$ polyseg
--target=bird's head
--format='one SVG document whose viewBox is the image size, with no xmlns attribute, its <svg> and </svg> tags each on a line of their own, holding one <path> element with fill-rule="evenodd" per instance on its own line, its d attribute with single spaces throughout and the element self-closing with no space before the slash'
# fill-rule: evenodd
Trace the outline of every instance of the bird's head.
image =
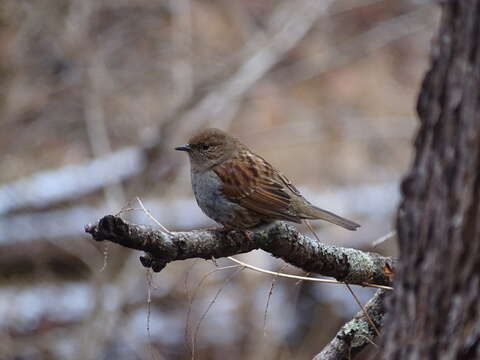
<svg viewBox="0 0 480 360">
<path fill-rule="evenodd" d="M 204 171 L 231 158 L 239 148 L 243 146 L 237 139 L 218 129 L 212 128 L 210 129 L 206 129 L 191 137 L 187 144 L 176 147 L 175 150 L 184 151 L 188 153 L 191 163 L 192 170 L 197 171 Z"/>
</svg>

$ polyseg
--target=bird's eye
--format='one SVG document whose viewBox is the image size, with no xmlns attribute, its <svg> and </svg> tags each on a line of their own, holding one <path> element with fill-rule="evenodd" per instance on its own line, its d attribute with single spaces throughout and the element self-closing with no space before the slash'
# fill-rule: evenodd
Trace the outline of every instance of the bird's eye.
<svg viewBox="0 0 480 360">
<path fill-rule="evenodd" d="M 203 144 L 202 146 L 202 150 L 208 150 L 210 146 L 207 144 Z"/>
</svg>

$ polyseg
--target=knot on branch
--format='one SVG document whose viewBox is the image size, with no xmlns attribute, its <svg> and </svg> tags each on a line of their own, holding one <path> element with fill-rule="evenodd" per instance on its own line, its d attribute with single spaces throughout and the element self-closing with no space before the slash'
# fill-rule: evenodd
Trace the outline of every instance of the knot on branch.
<svg viewBox="0 0 480 360">
<path fill-rule="evenodd" d="M 146 268 L 150 268 L 155 272 L 160 272 L 168 263 L 168 261 L 166 261 L 153 257 L 151 254 L 147 253 L 143 256 L 140 256 L 139 259 L 142 265 Z"/>
<path fill-rule="evenodd" d="M 85 231 L 91 234 L 95 241 L 101 241 L 107 240 L 129 248 L 146 251 L 147 255 L 140 258 L 141 264 L 157 272 L 164 268 L 166 264 L 178 258 L 178 254 L 181 250 L 181 242 L 175 242 L 171 240 L 169 235 L 155 230 L 150 227 L 132 224 L 126 222 L 118 216 L 108 215 L 100 219 L 97 224 L 90 224 L 85 227 Z"/>
<path fill-rule="evenodd" d="M 97 241 L 101 241 L 108 240 L 115 242 L 120 238 L 128 236 L 129 226 L 119 217 L 111 215 L 107 215 L 100 219 L 97 225 L 89 224 L 85 226 L 85 232 L 90 233 L 93 239 Z"/>
</svg>

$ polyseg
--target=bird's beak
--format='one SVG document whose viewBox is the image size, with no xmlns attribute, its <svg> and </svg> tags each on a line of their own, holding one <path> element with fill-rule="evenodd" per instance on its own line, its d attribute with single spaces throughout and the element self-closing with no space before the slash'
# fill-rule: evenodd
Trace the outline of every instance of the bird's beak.
<svg viewBox="0 0 480 360">
<path fill-rule="evenodd" d="M 182 151 L 190 152 L 192 150 L 189 144 L 185 144 L 177 147 L 175 147 L 175 150 Z"/>
</svg>

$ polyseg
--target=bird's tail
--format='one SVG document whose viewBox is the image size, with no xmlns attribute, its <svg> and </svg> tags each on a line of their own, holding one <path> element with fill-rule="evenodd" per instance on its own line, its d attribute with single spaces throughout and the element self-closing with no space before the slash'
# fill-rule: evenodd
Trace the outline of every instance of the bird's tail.
<svg viewBox="0 0 480 360">
<path fill-rule="evenodd" d="M 346 229 L 353 231 L 357 229 L 360 225 L 352 221 L 337 215 L 331 212 L 322 209 L 310 204 L 307 211 L 303 214 L 302 218 L 309 219 L 321 219 L 340 226 Z"/>
</svg>

